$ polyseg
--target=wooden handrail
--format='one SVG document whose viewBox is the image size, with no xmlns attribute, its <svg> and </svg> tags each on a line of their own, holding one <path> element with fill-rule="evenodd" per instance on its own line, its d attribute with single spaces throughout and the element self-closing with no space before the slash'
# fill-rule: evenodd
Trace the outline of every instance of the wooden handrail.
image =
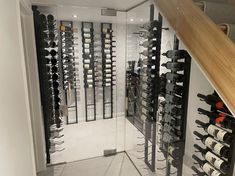
<svg viewBox="0 0 235 176">
<path fill-rule="evenodd" d="M 217 26 L 217 25 L 210 20 L 194 3 L 192 0 L 155 0 L 156 3 L 163 15 L 168 21 L 177 34 L 186 46 L 188 50 L 195 60 L 200 66 L 202 70 L 226 104 L 235 116 L 235 45 L 224 34 Z"/>
</svg>

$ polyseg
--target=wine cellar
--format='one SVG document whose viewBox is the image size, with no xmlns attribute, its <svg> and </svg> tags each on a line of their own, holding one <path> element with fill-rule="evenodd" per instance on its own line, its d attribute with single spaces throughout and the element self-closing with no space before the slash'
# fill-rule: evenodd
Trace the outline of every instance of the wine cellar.
<svg viewBox="0 0 235 176">
<path fill-rule="evenodd" d="M 1 45 L 1 58 L 5 58 L 1 65 L 2 77 L 1 105 L 2 121 L 0 137 L 4 141 L 0 150 L 4 166 L 0 169 L 4 176 L 160 176 L 235 176 L 235 170 L 235 14 L 235 0 L 118 0 L 105 0 L 89 1 L 73 0 L 69 1 L 37 0 L 20 0 L 0 3 L 0 11 L 3 24 L 0 34 L 4 45 Z"/>
</svg>

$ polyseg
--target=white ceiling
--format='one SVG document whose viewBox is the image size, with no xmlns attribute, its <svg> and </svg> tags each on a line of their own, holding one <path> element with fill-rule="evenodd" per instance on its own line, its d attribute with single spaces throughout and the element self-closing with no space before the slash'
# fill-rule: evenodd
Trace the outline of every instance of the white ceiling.
<svg viewBox="0 0 235 176">
<path fill-rule="evenodd" d="M 75 6 L 92 7 L 108 8 L 112 8 L 120 10 L 125 10 L 130 8 L 138 4 L 139 3 L 145 1 L 143 0 L 31 0 L 34 5 L 70 5 Z"/>
</svg>

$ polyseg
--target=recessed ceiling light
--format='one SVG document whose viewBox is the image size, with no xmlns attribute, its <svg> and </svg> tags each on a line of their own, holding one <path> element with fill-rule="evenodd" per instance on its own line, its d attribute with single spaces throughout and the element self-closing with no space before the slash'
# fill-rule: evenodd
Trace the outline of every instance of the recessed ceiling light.
<svg viewBox="0 0 235 176">
<path fill-rule="evenodd" d="M 133 22 L 135 20 L 131 18 L 130 21 Z"/>
<path fill-rule="evenodd" d="M 140 19 L 141 22 L 143 22 L 143 19 Z"/>
<path fill-rule="evenodd" d="M 78 17 L 77 14 L 73 14 L 73 18 L 77 18 Z"/>
</svg>

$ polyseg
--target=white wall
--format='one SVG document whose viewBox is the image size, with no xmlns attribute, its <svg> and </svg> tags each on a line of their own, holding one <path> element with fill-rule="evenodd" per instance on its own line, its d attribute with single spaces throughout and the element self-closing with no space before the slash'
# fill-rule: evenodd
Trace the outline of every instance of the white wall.
<svg viewBox="0 0 235 176">
<path fill-rule="evenodd" d="M 27 79 L 29 91 L 30 110 L 30 114 L 32 122 L 33 133 L 34 141 L 34 146 L 36 163 L 36 167 L 37 173 L 46 169 L 45 148 L 45 140 L 43 122 L 42 109 L 41 104 L 40 91 L 38 71 L 36 52 L 35 40 L 34 31 L 33 14 L 31 9 L 26 9 L 26 7 L 21 6 L 21 19 L 23 35 L 24 48 Z"/>
<path fill-rule="evenodd" d="M 23 51 L 20 21 L 20 9 L 19 0 L 13 0 L 9 1 L 0 1 L 0 17 L 2 25 L 0 29 L 0 34 L 1 42 L 0 46 L 1 50 L 0 55 L 1 62 L 0 67 L 1 74 L 0 75 L 1 88 L 0 95 L 0 134 L 1 143 L 0 148 L 0 169 L 1 175 L 8 176 L 36 176 L 36 171 L 34 162 L 34 155 L 31 123 L 30 119 L 29 106 L 24 58 Z M 23 2 L 30 5 L 28 1 Z"/>
</svg>

